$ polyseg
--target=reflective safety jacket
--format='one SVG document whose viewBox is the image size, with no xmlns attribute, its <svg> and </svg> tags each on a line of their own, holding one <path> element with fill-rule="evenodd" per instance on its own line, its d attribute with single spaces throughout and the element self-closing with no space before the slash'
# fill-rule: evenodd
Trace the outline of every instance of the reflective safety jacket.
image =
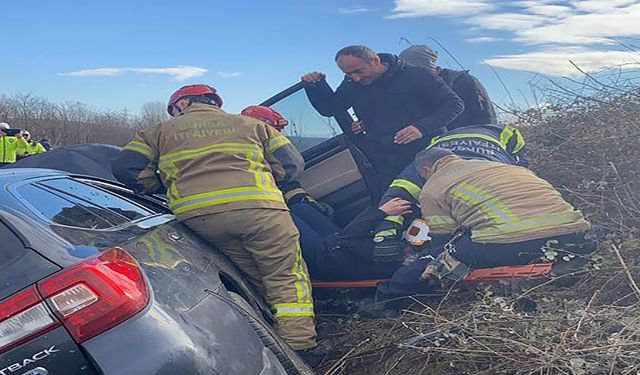
<svg viewBox="0 0 640 375">
<path fill-rule="evenodd" d="M 180 220 L 207 214 L 247 208 L 267 208 L 288 210 L 277 183 L 291 181 L 303 170 L 304 162 L 300 154 L 287 138 L 265 123 L 249 117 L 229 114 L 214 106 L 198 103 L 188 106 L 183 115 L 139 132 L 125 147 L 112 164 L 114 176 L 139 193 L 158 193 L 166 186 L 166 193 L 170 207 Z"/>
<path fill-rule="evenodd" d="M 550 184 L 526 168 L 479 160 L 463 160 L 457 156 L 453 155 L 442 158 L 434 164 L 434 172 L 423 187 L 419 199 L 423 215 L 434 235 L 454 233 L 457 228 L 464 228 L 470 230 L 472 240 L 479 243 L 513 243 L 587 231 L 591 227 L 581 213 L 573 208 Z"/>
<path fill-rule="evenodd" d="M 21 156 L 26 154 L 27 143 L 23 138 L 19 138 L 11 136 L 4 136 L 0 138 L 0 163 L 13 163 L 17 160 L 17 156 Z"/>
<path fill-rule="evenodd" d="M 39 142 L 35 141 L 28 141 L 27 143 L 26 150 L 26 154 L 29 155 L 33 155 L 46 152 L 47 151 L 43 145 Z"/>
<path fill-rule="evenodd" d="M 509 125 L 494 125 L 490 124 L 465 127 L 452 130 L 439 137 L 434 138 L 428 148 L 437 147 L 448 149 L 464 159 L 471 159 L 486 160 L 515 165 L 528 166 L 525 150 L 525 142 L 519 130 Z M 410 163 L 392 183 L 382 199 L 382 203 L 397 197 L 413 202 L 417 202 L 420 191 L 426 180 L 420 176 L 413 163 Z"/>
</svg>

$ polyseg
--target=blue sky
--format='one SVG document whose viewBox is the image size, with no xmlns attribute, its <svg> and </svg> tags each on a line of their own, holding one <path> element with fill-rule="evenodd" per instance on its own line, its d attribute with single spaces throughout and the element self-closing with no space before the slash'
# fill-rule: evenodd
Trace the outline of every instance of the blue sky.
<svg viewBox="0 0 640 375">
<path fill-rule="evenodd" d="M 510 102 L 506 92 L 488 65 L 493 66 L 518 102 L 522 104 L 529 95 L 528 83 L 537 73 L 549 78 L 576 73 L 569 59 L 589 71 L 625 62 L 636 69 L 640 57 L 623 45 L 639 35 L 640 0 L 565 0 L 495 1 L 486 0 L 272 1 L 108 1 L 31 0 L 22 2 L 3 2 L 0 6 L 3 46 L 0 61 L 0 94 L 32 93 L 55 102 L 80 101 L 98 109 L 128 109 L 136 113 L 144 102 L 165 101 L 172 91 L 184 84 L 206 82 L 216 87 L 225 101 L 225 110 L 234 112 L 268 97 L 295 82 L 307 71 L 324 71 L 333 87 L 343 78 L 333 61 L 334 52 L 347 44 L 365 44 L 380 52 L 399 53 L 406 45 L 401 39 L 430 44 L 441 53 L 440 66 L 456 68 L 454 62 L 430 38 L 438 40 L 468 69 L 486 85 L 493 100 L 501 105 Z"/>
</svg>

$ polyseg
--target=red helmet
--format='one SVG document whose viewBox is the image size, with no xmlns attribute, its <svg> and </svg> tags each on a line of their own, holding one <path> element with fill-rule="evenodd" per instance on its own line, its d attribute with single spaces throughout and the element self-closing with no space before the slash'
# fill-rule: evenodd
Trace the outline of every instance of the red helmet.
<svg viewBox="0 0 640 375">
<path fill-rule="evenodd" d="M 177 102 L 181 99 L 186 96 L 194 96 L 205 95 L 210 96 L 217 106 L 221 107 L 223 103 L 222 99 L 217 94 L 215 88 L 207 85 L 201 84 L 196 84 L 192 85 L 183 86 L 172 94 L 170 98 L 167 106 L 167 110 L 171 116 L 171 107 Z"/>
<path fill-rule="evenodd" d="M 241 115 L 242 115 L 254 118 L 264 122 L 268 124 L 277 130 L 280 131 L 286 126 L 288 125 L 288 121 L 278 112 L 270 107 L 264 106 L 250 106 L 242 110 Z"/>
</svg>

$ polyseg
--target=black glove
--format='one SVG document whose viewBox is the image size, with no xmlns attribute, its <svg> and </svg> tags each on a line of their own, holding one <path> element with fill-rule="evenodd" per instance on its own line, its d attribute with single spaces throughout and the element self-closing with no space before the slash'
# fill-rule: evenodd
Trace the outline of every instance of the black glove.
<svg viewBox="0 0 640 375">
<path fill-rule="evenodd" d="M 308 204 L 310 205 L 320 212 L 326 216 L 331 217 L 333 217 L 335 212 L 334 211 L 333 207 L 326 203 L 317 201 L 313 198 L 311 196 L 307 195 L 302 201 L 302 203 Z"/>
<path fill-rule="evenodd" d="M 285 199 L 288 205 L 297 204 L 301 203 L 310 205 L 320 212 L 326 216 L 331 217 L 334 215 L 334 209 L 330 205 L 316 200 L 312 197 L 296 182 L 294 186 L 280 187 L 287 190 L 284 194 Z"/>
</svg>

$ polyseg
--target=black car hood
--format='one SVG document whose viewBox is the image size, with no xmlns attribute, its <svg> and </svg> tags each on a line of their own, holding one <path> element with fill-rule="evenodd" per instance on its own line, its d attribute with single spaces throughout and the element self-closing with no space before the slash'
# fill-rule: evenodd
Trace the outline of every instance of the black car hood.
<svg viewBox="0 0 640 375">
<path fill-rule="evenodd" d="M 71 173 L 97 177 L 113 181 L 118 181 L 113 175 L 111 169 L 111 161 L 120 153 L 121 147 L 103 144 L 83 144 L 81 145 L 71 145 L 58 148 L 45 153 L 30 156 L 19 160 L 12 164 L 8 165 L 2 168 L 38 168 L 55 169 Z"/>
</svg>

